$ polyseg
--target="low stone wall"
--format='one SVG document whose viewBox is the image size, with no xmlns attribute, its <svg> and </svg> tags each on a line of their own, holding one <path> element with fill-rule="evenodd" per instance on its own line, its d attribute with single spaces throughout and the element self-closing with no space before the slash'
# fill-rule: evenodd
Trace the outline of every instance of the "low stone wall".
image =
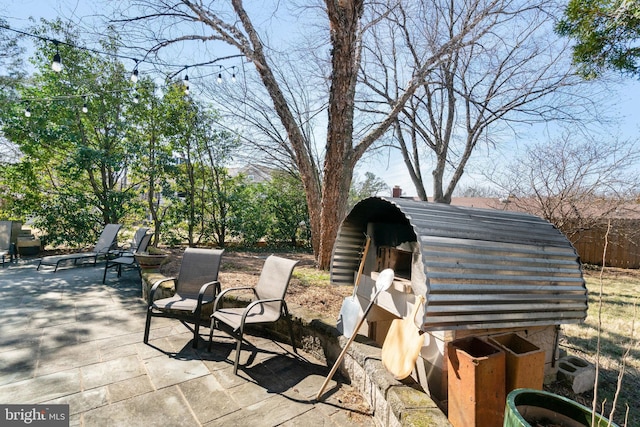
<svg viewBox="0 0 640 427">
<path fill-rule="evenodd" d="M 447 418 L 432 399 L 410 378 L 402 382 L 395 379 L 382 365 L 380 347 L 373 341 L 359 334 L 347 351 L 339 371 L 365 398 L 374 410 L 374 416 L 383 426 L 450 426 Z M 329 367 L 333 365 L 348 340 L 337 331 L 335 319 L 323 317 L 303 307 L 292 305 L 288 306 L 294 322 L 294 334 L 305 351 L 326 362 Z M 288 342 L 288 331 L 286 321 L 282 320 L 276 324 L 275 331 L 284 342 Z"/>
<path fill-rule="evenodd" d="M 148 301 L 148 295 L 153 284 L 160 280 L 167 279 L 167 277 L 157 272 L 157 270 L 149 270 L 147 271 L 141 270 L 142 282 L 141 288 L 142 298 L 146 301 Z M 154 300 L 171 297 L 175 293 L 175 289 L 173 280 L 162 283 L 156 291 Z"/>
<path fill-rule="evenodd" d="M 402 382 L 395 380 L 382 364 L 380 347 L 374 342 L 363 336 L 358 335 L 347 351 L 339 370 L 340 374 L 360 392 L 374 410 L 374 416 L 381 425 L 393 427 L 402 426 L 431 426 L 435 427 L 450 426 L 447 418 L 430 397 L 410 378 Z M 341 352 L 347 341 L 336 329 L 336 319 L 326 317 L 300 306 L 292 304 L 288 306 L 293 322 L 296 347 L 300 348 L 331 367 Z M 290 339 L 286 320 L 282 319 L 272 327 L 260 328 L 263 332 L 282 342 L 288 343 Z M 143 273 L 143 295 L 147 300 L 147 292 L 152 283 L 164 277 L 156 273 Z M 231 297 L 224 303 L 244 307 L 249 301 L 241 298 Z M 162 291 L 162 297 L 172 296 L 172 281 Z"/>
</svg>

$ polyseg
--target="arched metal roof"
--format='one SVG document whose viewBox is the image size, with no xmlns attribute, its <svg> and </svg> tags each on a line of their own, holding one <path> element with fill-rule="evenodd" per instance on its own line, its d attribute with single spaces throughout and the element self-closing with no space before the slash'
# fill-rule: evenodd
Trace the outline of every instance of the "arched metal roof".
<svg viewBox="0 0 640 427">
<path fill-rule="evenodd" d="M 413 293 L 425 295 L 426 300 L 422 330 L 437 330 L 495 328 L 512 328 L 518 326 L 545 325 L 580 322 L 587 317 L 587 292 L 578 255 L 566 237 L 549 222 L 529 214 L 486 209 L 469 208 L 397 198 L 375 198 L 362 199 L 352 210 L 341 224 L 333 251 L 331 266 L 331 281 L 336 284 L 352 284 L 360 259 L 359 249 L 363 244 L 368 224 L 375 223 L 384 230 L 387 224 L 394 235 L 385 234 L 385 244 L 395 245 L 412 240 L 422 262 L 422 268 L 413 268 L 411 282 Z"/>
</svg>

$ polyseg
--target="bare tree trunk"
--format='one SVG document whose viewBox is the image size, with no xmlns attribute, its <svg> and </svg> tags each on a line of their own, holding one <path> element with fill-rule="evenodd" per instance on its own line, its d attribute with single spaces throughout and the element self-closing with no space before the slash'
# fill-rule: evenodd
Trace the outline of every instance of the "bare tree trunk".
<svg viewBox="0 0 640 427">
<path fill-rule="evenodd" d="M 244 28 L 247 32 L 251 45 L 239 45 L 240 50 L 253 62 L 274 104 L 274 108 L 287 132 L 291 144 L 295 153 L 295 159 L 305 190 L 309 213 L 312 241 L 312 247 L 318 259 L 320 251 L 322 238 L 322 200 L 320 183 L 317 171 L 313 168 L 313 163 L 305 146 L 304 137 L 299 128 L 276 79 L 267 61 L 260 38 L 245 10 L 241 0 L 234 0 L 232 4 Z"/>
<path fill-rule="evenodd" d="M 155 163 L 156 159 L 156 141 L 155 124 L 153 128 L 149 144 L 149 168 L 147 184 L 148 185 L 147 198 L 147 204 L 154 226 L 154 237 L 152 246 L 157 246 L 159 242 L 160 230 L 160 222 L 158 214 L 159 206 L 156 206 L 156 197 L 155 193 L 156 177 Z"/>
<path fill-rule="evenodd" d="M 339 225 L 345 215 L 354 165 L 352 149 L 353 137 L 353 123 L 355 99 L 355 88 L 359 66 L 358 35 L 358 27 L 363 8 L 363 0 L 326 0 L 327 12 L 330 21 L 332 53 L 332 72 L 329 98 L 328 119 L 327 151 L 325 155 L 323 182 L 321 224 L 322 235 L 318 255 L 318 266 L 324 270 L 329 267 L 332 251 Z"/>
<path fill-rule="evenodd" d="M 428 201 L 428 197 L 426 191 L 423 181 L 420 167 L 421 167 L 420 157 L 418 153 L 417 140 L 414 132 L 412 133 L 411 144 L 411 155 L 403 134 L 400 121 L 396 119 L 394 126 L 396 137 L 400 146 L 405 165 L 418 194 L 419 199 L 423 201 Z"/>
</svg>

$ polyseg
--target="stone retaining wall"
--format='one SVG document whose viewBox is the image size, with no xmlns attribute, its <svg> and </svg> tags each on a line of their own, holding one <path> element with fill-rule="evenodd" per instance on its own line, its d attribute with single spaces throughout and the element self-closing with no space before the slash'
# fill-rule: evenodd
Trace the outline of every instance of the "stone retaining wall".
<svg viewBox="0 0 640 427">
<path fill-rule="evenodd" d="M 360 392 L 374 410 L 374 416 L 381 425 L 393 427 L 402 426 L 431 426 L 435 427 L 450 426 L 447 418 L 430 397 L 410 378 L 401 382 L 395 379 L 383 366 L 381 360 L 381 349 L 376 343 L 359 334 L 349 348 L 339 369 L 340 374 Z M 329 366 L 333 365 L 347 341 L 336 329 L 336 319 L 326 317 L 298 305 L 290 304 L 288 307 L 292 317 L 297 346 Z M 286 320 L 282 319 L 272 327 L 260 328 L 264 332 L 285 343 L 290 342 Z M 151 284 L 164 276 L 156 274 L 143 274 L 142 291 L 145 299 Z M 239 306 L 245 306 L 249 301 L 232 297 L 224 303 Z M 163 289 L 162 294 L 166 297 L 170 289 Z"/>
<path fill-rule="evenodd" d="M 383 426 L 450 426 L 447 418 L 436 404 L 411 378 L 401 381 L 395 380 L 382 364 L 380 347 L 373 341 L 359 334 L 347 351 L 339 371 L 363 396 L 374 409 L 374 416 Z M 294 333 L 303 349 L 331 367 L 348 340 L 337 331 L 335 324 L 337 320 L 320 316 L 316 313 L 299 306 L 288 305 L 294 322 Z M 288 342 L 287 323 L 282 320 L 276 324 L 275 331 L 283 341 Z"/>
</svg>

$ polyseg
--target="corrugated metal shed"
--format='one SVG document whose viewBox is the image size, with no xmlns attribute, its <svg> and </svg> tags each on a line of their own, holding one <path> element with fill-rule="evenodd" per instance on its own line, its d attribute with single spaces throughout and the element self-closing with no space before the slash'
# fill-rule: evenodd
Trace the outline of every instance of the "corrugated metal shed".
<svg viewBox="0 0 640 427">
<path fill-rule="evenodd" d="M 441 330 L 498 328 L 575 323 L 585 320 L 587 311 L 587 293 L 579 259 L 571 243 L 551 224 L 537 217 L 521 213 L 462 207 L 396 198 L 375 198 L 367 198 L 356 205 L 341 224 L 334 249 L 331 266 L 331 281 L 336 284 L 351 284 L 360 259 L 360 252 L 369 224 L 377 224 L 374 243 L 395 246 L 408 242 L 414 242 L 414 264 L 411 275 L 411 286 L 413 293 L 426 295 L 426 302 L 422 328 L 426 330 Z"/>
</svg>

